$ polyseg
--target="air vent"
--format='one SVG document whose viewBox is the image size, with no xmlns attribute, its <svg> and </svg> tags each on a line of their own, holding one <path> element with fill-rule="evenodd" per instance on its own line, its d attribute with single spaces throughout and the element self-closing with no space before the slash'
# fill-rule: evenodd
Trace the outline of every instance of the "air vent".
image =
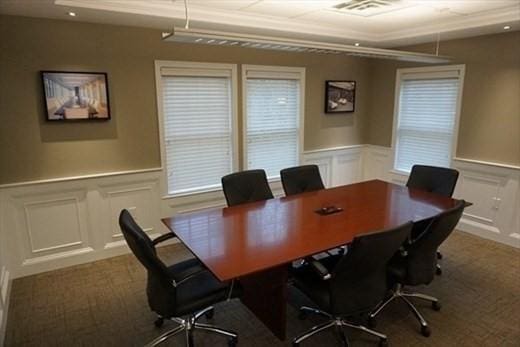
<svg viewBox="0 0 520 347">
<path fill-rule="evenodd" d="M 341 10 L 356 10 L 361 11 L 369 9 L 379 8 L 392 5 L 396 3 L 400 2 L 400 0 L 352 0 L 335 5 L 334 8 Z"/>
<path fill-rule="evenodd" d="M 349 1 L 345 1 L 334 6 L 330 10 L 337 12 L 363 16 L 367 17 L 371 16 L 385 13 L 404 8 L 411 6 L 409 2 L 402 0 L 351 0 Z"/>
</svg>

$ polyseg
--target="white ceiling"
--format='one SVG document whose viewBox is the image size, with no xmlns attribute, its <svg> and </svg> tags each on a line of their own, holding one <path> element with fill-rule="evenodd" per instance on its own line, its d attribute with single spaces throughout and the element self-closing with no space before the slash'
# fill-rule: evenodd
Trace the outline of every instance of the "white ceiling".
<svg viewBox="0 0 520 347">
<path fill-rule="evenodd" d="M 191 26 L 195 28 L 221 30 L 252 34 L 263 34 L 350 44 L 358 41 L 365 46 L 388 47 L 435 41 L 439 32 L 441 39 L 458 38 L 500 32 L 504 32 L 503 25 L 510 25 L 513 30 L 520 30 L 520 0 L 187 0 Z M 166 30 L 174 25 L 183 27 L 185 18 L 184 0 L 0 0 L 0 13 L 27 16 L 156 28 Z M 358 5 L 362 7 L 368 5 L 388 4 L 387 6 L 369 7 L 363 10 L 355 9 L 343 11 L 333 7 L 343 3 L 347 5 Z M 67 16 L 68 11 L 76 11 L 77 17 Z"/>
</svg>

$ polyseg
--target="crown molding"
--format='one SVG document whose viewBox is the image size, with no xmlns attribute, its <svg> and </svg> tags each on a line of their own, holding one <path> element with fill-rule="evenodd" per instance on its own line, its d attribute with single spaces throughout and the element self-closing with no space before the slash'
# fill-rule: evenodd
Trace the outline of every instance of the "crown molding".
<svg viewBox="0 0 520 347">
<path fill-rule="evenodd" d="M 373 34 L 349 29 L 333 27 L 325 24 L 320 24 L 302 20 L 288 20 L 265 15 L 251 14 L 243 11 L 231 10 L 208 9 L 191 3 L 189 7 L 190 20 L 197 23 L 198 27 L 205 29 L 220 30 L 228 30 L 233 29 L 247 34 L 274 35 L 287 36 L 297 38 L 319 37 L 323 41 L 361 41 L 368 45 L 385 45 L 409 39 L 432 36 L 438 33 L 446 33 L 471 29 L 508 22 L 520 21 L 520 8 L 516 6 L 510 6 L 492 11 L 487 11 L 476 14 L 441 22 L 437 24 L 403 30 L 392 31 L 382 34 Z M 185 19 L 185 7 L 178 5 L 182 2 L 175 2 L 171 3 L 140 0 L 127 1 L 101 0 L 94 1 L 88 0 L 55 0 L 53 4 L 73 8 L 82 8 L 86 9 L 164 18 L 172 20 L 172 27 Z"/>
</svg>

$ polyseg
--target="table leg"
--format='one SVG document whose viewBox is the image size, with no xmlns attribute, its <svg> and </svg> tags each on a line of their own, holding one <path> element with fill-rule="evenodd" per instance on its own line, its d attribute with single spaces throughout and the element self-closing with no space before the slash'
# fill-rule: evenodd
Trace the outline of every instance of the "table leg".
<svg viewBox="0 0 520 347">
<path fill-rule="evenodd" d="M 277 337 L 281 340 L 285 340 L 286 336 L 286 316 L 287 294 L 287 287 L 288 267 L 284 265 L 240 278 L 240 282 L 244 291 L 241 300 L 273 333 Z"/>
</svg>

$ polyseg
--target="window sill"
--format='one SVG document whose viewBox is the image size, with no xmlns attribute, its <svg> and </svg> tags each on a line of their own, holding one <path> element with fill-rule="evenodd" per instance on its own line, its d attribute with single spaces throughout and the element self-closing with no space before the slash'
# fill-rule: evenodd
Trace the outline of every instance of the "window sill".
<svg viewBox="0 0 520 347">
<path fill-rule="evenodd" d="M 410 172 L 408 172 L 396 169 L 392 169 L 391 168 L 390 173 L 403 176 L 409 176 L 410 174 Z"/>
<path fill-rule="evenodd" d="M 172 194 L 167 194 L 161 197 L 164 200 L 179 198 L 186 197 L 203 195 L 205 194 L 218 192 L 222 192 L 222 188 L 220 187 L 214 187 L 216 188 L 211 188 L 198 190 L 188 191 L 180 193 Z"/>
</svg>

